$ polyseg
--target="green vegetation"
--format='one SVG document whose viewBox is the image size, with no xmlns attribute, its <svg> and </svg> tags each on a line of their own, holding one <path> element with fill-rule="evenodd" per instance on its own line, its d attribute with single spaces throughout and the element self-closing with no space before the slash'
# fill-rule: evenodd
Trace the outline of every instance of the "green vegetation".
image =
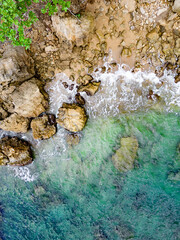
<svg viewBox="0 0 180 240">
<path fill-rule="evenodd" d="M 29 47 L 31 43 L 31 39 L 25 37 L 24 30 L 25 27 L 29 28 L 32 24 L 38 20 L 38 19 L 36 15 L 33 11 L 34 10 L 30 10 L 30 6 L 34 3 L 34 4 L 39 3 L 39 0 L 0 0 L 0 41 L 3 42 L 6 40 L 10 40 L 11 41 L 13 45 L 19 46 L 23 46 L 27 49 Z M 58 11 L 58 6 L 61 6 L 61 9 L 66 12 L 67 10 L 70 6 L 70 1 L 58 0 L 42 0 L 40 1 L 45 3 L 44 9 L 43 7 L 40 11 L 44 14 L 48 13 L 50 16 L 53 14 Z"/>
</svg>

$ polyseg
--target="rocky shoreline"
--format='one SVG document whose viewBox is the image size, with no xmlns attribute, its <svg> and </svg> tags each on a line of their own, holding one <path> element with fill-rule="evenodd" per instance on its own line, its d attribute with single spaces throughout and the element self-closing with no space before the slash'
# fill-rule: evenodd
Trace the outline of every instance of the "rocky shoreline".
<svg viewBox="0 0 180 240">
<path fill-rule="evenodd" d="M 104 62 L 108 62 L 112 67 L 111 71 L 115 71 L 117 64 L 124 63 L 131 67 L 133 72 L 146 70 L 153 71 L 160 77 L 165 69 L 170 69 L 175 76 L 175 82 L 178 83 L 180 74 L 180 11 L 179 0 L 173 1 L 154 0 L 142 1 L 131 0 L 113 1 L 109 0 L 89 1 L 73 0 L 69 13 L 64 13 L 60 12 L 52 17 L 45 15 L 40 17 L 40 21 L 35 24 L 32 28 L 26 30 L 26 35 L 32 37 L 32 44 L 30 49 L 26 51 L 21 47 L 13 47 L 7 42 L 0 45 L 0 128 L 5 131 L 11 131 L 17 133 L 26 133 L 31 127 L 34 139 L 48 139 L 56 133 L 56 124 L 58 124 L 72 133 L 80 132 L 84 127 L 88 118 L 84 107 L 85 101 L 81 95 L 81 92 L 85 92 L 89 96 L 94 95 L 98 90 L 101 82 L 94 80 L 92 74 L 98 67 L 102 67 L 102 72 L 106 70 L 103 66 Z M 45 90 L 45 85 L 50 82 L 59 73 L 65 73 L 73 83 L 70 85 L 63 81 L 64 88 L 74 89 L 74 82 L 78 84 L 76 97 L 70 103 L 64 103 L 59 109 L 59 113 L 57 118 L 48 112 L 49 103 L 48 101 L 49 97 Z M 31 163 L 32 159 L 28 143 L 16 138 L 3 138 L 0 143 L 1 153 L 0 165 L 23 165 Z M 70 146 L 74 140 L 77 142 L 76 135 L 70 134 L 69 141 Z M 80 13 L 81 16 L 79 20 L 74 14 Z M 14 156 L 8 156 L 12 150 Z"/>
</svg>

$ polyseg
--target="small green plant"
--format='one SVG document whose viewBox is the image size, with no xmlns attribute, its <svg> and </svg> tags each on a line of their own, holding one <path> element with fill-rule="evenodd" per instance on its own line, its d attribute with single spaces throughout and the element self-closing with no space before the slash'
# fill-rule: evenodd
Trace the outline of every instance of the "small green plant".
<svg viewBox="0 0 180 240">
<path fill-rule="evenodd" d="M 76 18 L 80 19 L 81 18 L 81 14 L 80 13 L 75 15 L 78 17 Z"/>
<path fill-rule="evenodd" d="M 4 0 L 0 0 L 0 41 L 3 42 L 6 40 L 10 40 L 11 41 L 13 45 L 20 46 L 24 46 L 26 49 L 29 48 L 31 43 L 31 39 L 25 37 L 24 32 L 24 28 L 27 27 L 31 27 L 32 24 L 38 20 L 37 16 L 36 15 L 33 11 L 27 9 L 32 5 L 33 1 L 34 3 L 38 3 L 40 0 Z M 58 0 L 42 0 L 41 1 L 45 3 L 45 7 L 40 11 L 44 14 L 47 13 L 51 16 L 52 15 L 56 12 L 58 11 L 58 5 L 60 5 L 62 10 L 66 12 L 70 6 L 70 1 Z"/>
</svg>

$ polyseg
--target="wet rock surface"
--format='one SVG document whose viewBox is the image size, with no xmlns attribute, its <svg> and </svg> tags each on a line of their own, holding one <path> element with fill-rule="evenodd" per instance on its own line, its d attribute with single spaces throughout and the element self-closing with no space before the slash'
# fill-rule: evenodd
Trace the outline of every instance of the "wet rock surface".
<svg viewBox="0 0 180 240">
<path fill-rule="evenodd" d="M 32 158 L 32 153 L 30 147 L 30 146 L 27 142 L 17 138 L 17 137 L 10 138 L 6 137 L 0 140 L 0 165 L 6 165 L 19 166 L 23 166 L 32 163 L 33 159 Z"/>
<path fill-rule="evenodd" d="M 86 104 L 85 103 L 85 99 L 79 94 L 81 93 L 77 93 L 75 96 L 75 100 L 77 104 L 82 105 Z"/>
<path fill-rule="evenodd" d="M 87 119 L 86 113 L 84 108 L 73 103 L 74 104 L 63 103 L 62 107 L 60 108 L 59 109 L 58 117 L 57 119 L 57 123 L 64 128 L 72 132 L 76 132 L 81 131 L 84 127 L 86 123 Z"/>
<path fill-rule="evenodd" d="M 133 169 L 134 165 L 134 161 L 137 153 L 138 147 L 138 142 L 136 138 L 132 137 L 128 137 L 126 138 L 121 138 L 120 145 L 121 143 L 121 146 L 112 157 L 112 162 L 113 160 L 114 165 L 119 171 L 124 172 L 128 171 L 132 169 Z"/>
<path fill-rule="evenodd" d="M 12 114 L 4 120 L 2 121 L 0 121 L 0 128 L 6 131 L 12 131 L 18 133 L 26 133 L 28 131 L 30 120 L 27 118 L 21 116 L 15 113 L 13 114 Z"/>
<path fill-rule="evenodd" d="M 48 115 L 44 114 L 43 116 L 36 118 L 31 121 L 31 126 L 33 134 L 34 139 L 41 139 L 39 140 L 47 139 L 53 136 L 56 132 L 55 120 L 55 116 L 53 115 Z"/>
<path fill-rule="evenodd" d="M 14 112 L 20 115 L 20 116 L 32 118 L 30 117 L 36 117 L 47 109 L 48 105 L 48 101 L 46 99 L 44 95 L 41 91 L 40 87 L 38 85 L 38 80 L 34 78 L 30 80 L 25 82 L 22 84 L 13 92 L 11 96 L 14 107 L 13 112 Z"/>
<path fill-rule="evenodd" d="M 87 95 L 90 96 L 94 95 L 98 90 L 101 83 L 102 82 L 92 82 L 88 83 L 89 84 L 79 86 L 77 91 L 80 92 L 86 92 Z"/>
<path fill-rule="evenodd" d="M 74 146 L 78 145 L 80 141 L 80 137 L 76 134 L 68 134 L 66 137 L 66 141 L 69 146 Z"/>
</svg>

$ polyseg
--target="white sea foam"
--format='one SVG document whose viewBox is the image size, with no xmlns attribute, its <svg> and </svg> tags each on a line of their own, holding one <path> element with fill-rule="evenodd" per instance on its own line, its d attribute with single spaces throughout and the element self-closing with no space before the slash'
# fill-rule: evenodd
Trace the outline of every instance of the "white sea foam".
<svg viewBox="0 0 180 240">
<path fill-rule="evenodd" d="M 38 175 L 37 177 L 37 174 L 31 174 L 31 172 L 29 168 L 24 166 L 25 167 L 11 167 L 11 169 L 14 173 L 15 177 L 17 177 L 27 182 L 31 182 L 37 179 Z"/>
<path fill-rule="evenodd" d="M 154 73 L 142 72 L 141 71 L 134 73 L 130 70 L 125 70 L 123 65 L 119 65 L 117 72 L 109 72 L 101 73 L 101 69 L 98 71 L 93 73 L 94 80 L 101 81 L 100 90 L 93 96 L 87 96 L 86 93 L 81 93 L 85 99 L 86 103 L 85 107 L 90 118 L 93 118 L 97 116 L 115 116 L 123 112 L 129 112 L 137 110 L 143 110 L 148 109 L 157 102 L 157 97 L 159 96 L 161 102 L 169 112 L 174 105 L 180 107 L 180 83 L 175 83 L 173 74 L 165 71 L 163 76 L 159 78 Z M 47 90 L 50 96 L 51 111 L 57 114 L 58 108 L 61 106 L 63 102 L 73 102 L 76 91 L 76 83 L 73 90 L 73 91 L 64 88 L 62 82 L 65 81 L 69 84 L 73 84 L 72 83 L 65 74 L 58 74 L 55 79 L 51 82 L 51 86 Z M 157 95 L 152 95 L 153 100 L 147 99 L 150 92 Z M 107 70 L 110 66 L 105 63 L 106 68 Z"/>
</svg>

